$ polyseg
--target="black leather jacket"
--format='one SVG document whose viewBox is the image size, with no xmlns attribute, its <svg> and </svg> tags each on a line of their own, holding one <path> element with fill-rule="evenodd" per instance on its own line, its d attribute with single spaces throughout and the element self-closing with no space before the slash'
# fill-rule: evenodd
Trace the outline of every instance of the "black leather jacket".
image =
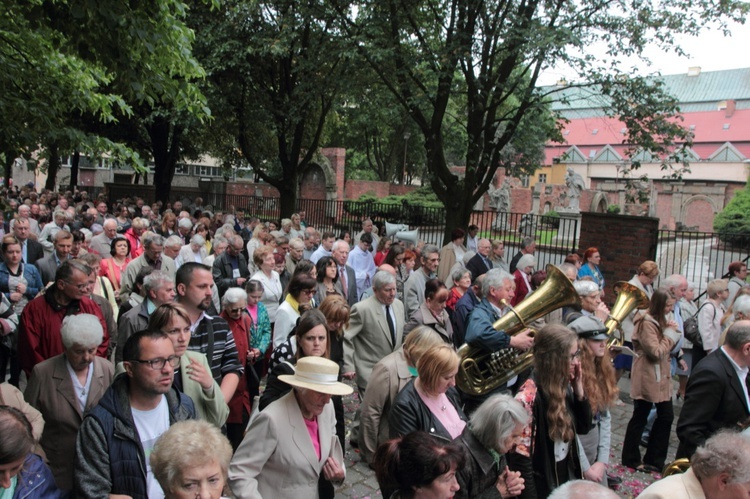
<svg viewBox="0 0 750 499">
<path fill-rule="evenodd" d="M 452 440 L 450 433 L 445 429 L 438 419 L 423 402 L 417 392 L 414 378 L 399 393 L 394 402 L 389 415 L 390 431 L 390 437 L 394 438 L 408 434 L 414 431 L 425 431 L 436 437 Z M 454 386 L 446 392 L 447 397 L 456 409 L 460 418 L 465 421 L 469 421 L 462 409 L 463 405 L 459 394 Z"/>
</svg>

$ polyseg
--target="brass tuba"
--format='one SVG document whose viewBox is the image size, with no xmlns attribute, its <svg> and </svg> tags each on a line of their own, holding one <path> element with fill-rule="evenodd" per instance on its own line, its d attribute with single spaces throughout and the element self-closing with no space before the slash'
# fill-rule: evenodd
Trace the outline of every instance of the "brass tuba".
<svg viewBox="0 0 750 499">
<path fill-rule="evenodd" d="M 661 473 L 663 478 L 675 474 L 681 473 L 685 473 L 690 467 L 690 462 L 688 458 L 680 458 L 666 465 L 665 466 Z"/>
<path fill-rule="evenodd" d="M 620 281 L 615 284 L 613 288 L 617 296 L 615 303 L 605 324 L 609 338 L 607 341 L 607 348 L 615 346 L 620 347 L 623 345 L 624 339 L 621 327 L 621 322 L 635 309 L 644 309 L 649 307 L 650 300 L 646 294 L 636 286 L 624 281 Z M 619 335 L 615 333 L 619 331 Z"/>
<path fill-rule="evenodd" d="M 482 395 L 492 391 L 532 365 L 533 359 L 532 351 L 522 352 L 512 348 L 507 348 L 492 352 L 465 343 L 458 351 L 460 359 L 459 368 L 456 378 L 456 384 L 465 393 L 473 395 Z M 529 323 L 559 308 L 566 306 L 581 306 L 581 301 L 570 280 L 555 265 L 546 265 L 547 277 L 541 285 L 515 308 L 509 307 L 510 311 L 492 325 L 495 329 L 513 335 L 527 328 Z"/>
</svg>

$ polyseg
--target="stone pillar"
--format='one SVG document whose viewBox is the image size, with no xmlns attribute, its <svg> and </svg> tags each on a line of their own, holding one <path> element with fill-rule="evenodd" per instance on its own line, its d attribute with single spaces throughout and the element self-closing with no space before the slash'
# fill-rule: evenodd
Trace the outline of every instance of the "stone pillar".
<svg viewBox="0 0 750 499">
<path fill-rule="evenodd" d="M 575 232 L 571 231 L 564 231 L 558 230 L 558 233 L 553 241 L 555 244 L 562 245 L 566 245 L 572 247 L 574 241 L 580 241 L 581 223 L 581 212 L 574 213 L 572 212 L 559 212 L 560 220 L 560 227 L 568 227 L 574 220 L 577 221 Z"/>
</svg>

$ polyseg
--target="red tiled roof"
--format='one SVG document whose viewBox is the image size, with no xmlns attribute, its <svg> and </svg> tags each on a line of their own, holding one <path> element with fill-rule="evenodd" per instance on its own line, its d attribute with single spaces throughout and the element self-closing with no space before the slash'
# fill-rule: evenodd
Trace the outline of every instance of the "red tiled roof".
<svg viewBox="0 0 750 499">
<path fill-rule="evenodd" d="M 685 113 L 682 125 L 686 127 L 694 126 L 694 149 L 701 158 L 707 158 L 726 142 L 730 142 L 747 157 L 750 157 L 750 109 L 735 110 L 731 117 L 727 118 L 724 110 L 720 111 Z M 546 156 L 550 165 L 552 157 L 556 157 L 572 145 L 578 146 L 587 158 L 591 149 L 595 149 L 599 152 L 608 143 L 621 154 L 625 148 L 622 143 L 625 136 L 623 132 L 624 126 L 620 120 L 606 117 L 593 117 L 570 120 L 563 131 L 564 145 L 549 143 Z"/>
</svg>

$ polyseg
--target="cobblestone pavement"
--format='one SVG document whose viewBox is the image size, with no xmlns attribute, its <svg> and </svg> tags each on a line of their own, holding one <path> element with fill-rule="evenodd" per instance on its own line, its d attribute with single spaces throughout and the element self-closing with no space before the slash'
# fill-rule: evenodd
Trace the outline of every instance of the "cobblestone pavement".
<svg viewBox="0 0 750 499">
<path fill-rule="evenodd" d="M 620 465 L 621 452 L 627 425 L 632 413 L 632 401 L 629 396 L 630 390 L 630 379 L 624 377 L 620 382 L 620 398 L 624 405 L 612 407 L 612 444 L 611 448 L 609 473 L 620 477 L 624 480 L 617 491 L 622 498 L 632 498 L 637 496 L 641 491 L 658 477 L 653 475 L 631 471 L 627 468 Z M 347 469 L 347 478 L 345 484 L 337 490 L 336 498 L 366 499 L 382 497 L 376 481 L 374 473 L 365 463 L 361 462 L 358 451 L 350 446 L 347 439 L 347 444 L 345 456 Z M 675 417 L 671 434 L 668 460 L 674 459 L 678 441 L 674 429 L 683 403 L 675 399 L 674 408 Z M 345 409 L 348 428 L 359 401 L 355 388 L 355 394 L 345 398 Z M 676 389 L 676 381 L 674 387 L 673 394 Z"/>
</svg>

